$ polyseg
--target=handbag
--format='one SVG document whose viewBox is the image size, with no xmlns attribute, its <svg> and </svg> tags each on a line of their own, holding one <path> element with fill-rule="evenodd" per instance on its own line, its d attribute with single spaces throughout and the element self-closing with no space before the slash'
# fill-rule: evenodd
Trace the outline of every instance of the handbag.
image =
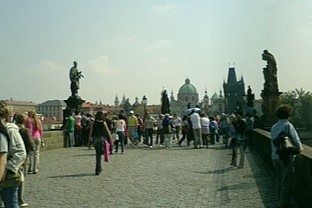
<svg viewBox="0 0 312 208">
<path fill-rule="evenodd" d="M 300 153 L 300 149 L 293 145 L 293 143 L 291 137 L 289 133 L 289 125 L 287 125 L 285 131 L 282 131 L 277 138 L 273 141 L 275 145 L 276 147 L 277 145 L 277 149 L 276 153 L 282 158 L 280 159 L 285 159 L 289 158 L 290 155 L 295 155 Z"/>
<path fill-rule="evenodd" d="M 11 171 L 12 170 L 7 170 L 6 173 L 5 177 L 3 181 L 1 181 L 0 186 L 0 190 L 8 188 L 17 187 L 23 181 L 22 176 L 22 174 L 20 170 L 19 170 L 15 172 Z"/>
<path fill-rule="evenodd" d="M 109 142 L 105 140 L 104 143 L 104 162 L 109 162 L 110 156 L 110 143 Z"/>
</svg>

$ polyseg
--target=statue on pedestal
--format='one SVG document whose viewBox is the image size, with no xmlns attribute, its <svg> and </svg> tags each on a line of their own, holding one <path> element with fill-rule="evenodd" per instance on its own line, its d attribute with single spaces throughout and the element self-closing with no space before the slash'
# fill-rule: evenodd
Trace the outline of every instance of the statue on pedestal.
<svg viewBox="0 0 312 208">
<path fill-rule="evenodd" d="M 277 64 L 275 59 L 273 55 L 266 50 L 264 50 L 262 54 L 262 59 L 267 62 L 267 64 L 265 68 L 263 68 L 264 78 L 265 78 L 264 89 L 265 90 L 272 92 L 278 92 L 277 73 Z"/>
<path fill-rule="evenodd" d="M 262 90 L 261 97 L 263 98 L 263 102 L 261 108 L 262 108 L 262 112 L 263 114 L 261 118 L 262 122 L 262 127 L 267 128 L 269 129 L 276 121 L 274 113 L 280 103 L 279 97 L 281 93 L 278 88 L 277 71 L 277 64 L 275 59 L 273 55 L 266 50 L 264 50 L 262 54 L 262 60 L 263 60 L 267 62 L 267 64 L 265 68 L 263 68 L 264 80 L 265 78 L 264 89 Z"/>
<path fill-rule="evenodd" d="M 78 71 L 78 67 L 77 69 L 78 64 L 75 60 L 73 63 L 73 65 L 75 66 L 71 67 L 69 75 L 71 83 L 70 87 L 71 91 L 73 97 L 78 97 L 79 81 L 79 80 L 85 76 L 82 75 L 82 71 Z"/>
</svg>

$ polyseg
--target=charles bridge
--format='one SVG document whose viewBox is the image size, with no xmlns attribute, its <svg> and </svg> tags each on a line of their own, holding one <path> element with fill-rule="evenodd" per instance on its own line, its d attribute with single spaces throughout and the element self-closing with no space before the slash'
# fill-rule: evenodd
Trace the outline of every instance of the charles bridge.
<svg viewBox="0 0 312 208">
<path fill-rule="evenodd" d="M 31 174 L 26 177 L 25 200 L 33 207 L 276 207 L 275 201 L 274 176 L 270 156 L 270 133 L 260 129 L 254 129 L 251 144 L 248 148 L 244 168 L 238 169 L 229 165 L 231 157 L 231 149 L 225 149 L 221 143 L 211 146 L 207 149 L 195 150 L 185 145 L 181 148 L 177 145 L 171 150 L 167 150 L 155 145 L 153 149 L 127 145 L 124 155 L 118 154 L 111 155 L 110 163 L 105 163 L 103 172 L 98 176 L 94 175 L 95 152 L 85 147 L 63 148 L 63 133 L 59 131 L 44 132 L 45 146 L 42 151 L 41 156 L 40 172 L 35 175 Z M 312 200 L 312 149 L 304 144 L 305 151 L 297 157 L 295 162 L 293 187 L 292 192 L 294 207 L 310 207 Z"/>
</svg>

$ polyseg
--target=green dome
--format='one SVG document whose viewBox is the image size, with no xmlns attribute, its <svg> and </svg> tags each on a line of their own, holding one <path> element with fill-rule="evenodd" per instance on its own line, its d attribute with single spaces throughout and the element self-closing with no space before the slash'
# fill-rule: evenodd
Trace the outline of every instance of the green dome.
<svg viewBox="0 0 312 208">
<path fill-rule="evenodd" d="M 179 94 L 197 94 L 197 91 L 194 85 L 190 84 L 190 80 L 188 77 L 185 81 L 185 84 L 181 86 L 179 90 Z"/>
</svg>

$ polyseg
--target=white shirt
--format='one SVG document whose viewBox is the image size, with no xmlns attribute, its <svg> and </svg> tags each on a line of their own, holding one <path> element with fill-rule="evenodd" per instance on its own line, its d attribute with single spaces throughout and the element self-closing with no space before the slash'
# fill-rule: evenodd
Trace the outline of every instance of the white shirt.
<svg viewBox="0 0 312 208">
<path fill-rule="evenodd" d="M 200 119 L 200 117 L 198 113 L 194 112 L 195 113 L 191 114 L 190 119 L 192 123 L 192 127 L 193 129 L 197 129 L 201 128 Z"/>
<path fill-rule="evenodd" d="M 180 117 L 177 116 L 174 120 L 174 126 L 181 126 L 182 121 Z"/>
<path fill-rule="evenodd" d="M 126 124 L 124 120 L 122 119 L 120 119 L 116 121 L 116 131 L 124 132 L 125 130 Z"/>
</svg>

